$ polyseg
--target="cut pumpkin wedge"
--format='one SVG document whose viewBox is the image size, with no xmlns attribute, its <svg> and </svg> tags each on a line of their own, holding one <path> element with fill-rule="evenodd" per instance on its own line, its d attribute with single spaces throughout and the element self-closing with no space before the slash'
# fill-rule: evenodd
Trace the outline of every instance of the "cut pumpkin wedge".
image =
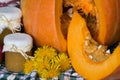
<svg viewBox="0 0 120 80">
<path fill-rule="evenodd" d="M 86 46 L 85 43 L 87 37 L 91 37 L 91 35 L 86 25 L 86 23 L 84 19 L 79 15 L 77 11 L 76 10 L 73 14 L 73 15 L 68 31 L 67 44 L 68 42 L 68 53 L 70 57 L 72 65 L 76 72 L 80 74 L 83 77 L 88 80 L 88 79 L 91 80 L 99 80 L 104 78 L 109 75 L 117 69 L 120 65 L 120 45 L 117 46 L 114 50 L 112 54 L 106 59 L 101 61 L 97 61 L 97 62 L 88 57 L 85 49 Z"/>
</svg>

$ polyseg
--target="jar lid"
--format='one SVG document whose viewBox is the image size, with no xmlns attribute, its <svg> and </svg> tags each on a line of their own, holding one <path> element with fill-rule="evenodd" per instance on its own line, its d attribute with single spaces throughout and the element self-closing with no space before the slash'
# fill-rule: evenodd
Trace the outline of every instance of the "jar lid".
<svg viewBox="0 0 120 80">
<path fill-rule="evenodd" d="M 3 52 L 8 51 L 16 52 L 16 51 L 20 50 L 24 52 L 28 52 L 32 49 L 33 45 L 33 41 L 31 36 L 27 34 L 23 33 L 16 33 L 12 34 L 8 34 L 8 35 L 4 37 L 4 41 Z"/>
<path fill-rule="evenodd" d="M 22 17 L 22 13 L 20 9 L 16 7 L 8 6 L 10 7 L 7 6 L 5 7 L 0 7 L 0 16 L 4 16 L 5 17 L 9 20 L 13 20 L 20 19 Z"/>
</svg>

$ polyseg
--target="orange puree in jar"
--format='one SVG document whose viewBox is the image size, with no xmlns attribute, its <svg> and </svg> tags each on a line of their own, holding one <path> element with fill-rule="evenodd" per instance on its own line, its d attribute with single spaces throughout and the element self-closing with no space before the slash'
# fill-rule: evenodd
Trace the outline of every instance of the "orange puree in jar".
<svg viewBox="0 0 120 80">
<path fill-rule="evenodd" d="M 3 52 L 5 52 L 5 65 L 8 71 L 17 72 L 22 72 L 24 68 L 24 63 L 27 58 L 28 60 L 30 56 L 26 54 L 29 53 L 30 53 L 33 46 L 33 41 L 31 36 L 27 34 L 23 33 L 15 33 L 13 34 L 7 34 L 9 35 L 5 36 L 4 41 Z"/>
<path fill-rule="evenodd" d="M 5 62 L 7 69 L 7 70 L 15 72 L 19 72 L 23 71 L 24 67 L 23 68 L 25 60 L 25 59 L 20 53 L 16 52 L 6 52 L 5 55 L 6 59 L 5 57 Z"/>
</svg>

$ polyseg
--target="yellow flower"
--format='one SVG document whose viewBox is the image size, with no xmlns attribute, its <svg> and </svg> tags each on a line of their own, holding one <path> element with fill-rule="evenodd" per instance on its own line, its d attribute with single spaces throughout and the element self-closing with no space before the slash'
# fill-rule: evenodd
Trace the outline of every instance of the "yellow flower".
<svg viewBox="0 0 120 80">
<path fill-rule="evenodd" d="M 40 58 L 39 61 L 37 61 L 33 60 L 36 62 L 34 64 L 36 65 L 34 65 L 37 70 L 40 71 L 44 69 L 49 66 L 49 62 L 50 60 L 46 57 L 42 58 Z"/>
<path fill-rule="evenodd" d="M 60 73 L 60 65 L 55 63 L 54 61 L 53 61 L 48 64 L 51 64 L 47 67 L 45 67 L 47 68 L 40 71 L 38 71 L 38 74 L 41 76 L 39 77 L 46 78 L 52 78 L 58 76 Z"/>
<path fill-rule="evenodd" d="M 24 71 L 25 73 L 29 73 L 33 70 L 35 69 L 38 73 L 41 78 L 52 78 L 57 76 L 62 72 L 68 69 L 69 67 L 70 69 L 70 61 L 66 53 L 57 53 L 57 51 L 53 48 L 49 46 L 44 46 L 39 48 L 35 51 L 34 58 L 31 60 L 27 60 L 25 64 L 25 68 Z"/>
<path fill-rule="evenodd" d="M 43 57 L 47 57 L 51 59 L 52 58 L 57 55 L 57 53 L 55 49 L 49 46 L 44 46 L 40 48 L 38 48 L 35 52 L 35 58 Z"/>
<path fill-rule="evenodd" d="M 41 73 L 40 76 L 42 78 L 52 78 L 58 76 L 60 74 L 59 70 L 49 69 L 51 70 L 44 69 L 46 70 L 44 70 L 41 72 L 39 73 Z"/>
<path fill-rule="evenodd" d="M 25 64 L 24 65 L 24 71 L 27 75 L 28 74 L 34 70 L 34 65 L 33 67 L 34 62 L 31 60 L 26 60 Z"/>
<path fill-rule="evenodd" d="M 55 62 L 60 64 L 61 72 L 62 72 L 70 68 L 71 67 L 70 63 L 70 59 L 68 57 L 66 53 L 59 53 L 58 56 L 57 56 L 54 58 Z"/>
</svg>

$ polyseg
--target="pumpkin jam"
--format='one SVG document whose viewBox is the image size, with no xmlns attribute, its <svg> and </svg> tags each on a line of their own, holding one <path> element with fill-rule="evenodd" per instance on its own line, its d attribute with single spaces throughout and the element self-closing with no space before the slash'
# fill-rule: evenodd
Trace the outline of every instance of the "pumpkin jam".
<svg viewBox="0 0 120 80">
<path fill-rule="evenodd" d="M 5 36 L 12 33 L 12 31 L 6 28 L 7 29 L 3 29 L 5 30 L 0 34 L 0 44 L 4 45 L 3 44 L 3 40 Z"/>
<path fill-rule="evenodd" d="M 24 64 L 26 59 L 18 52 L 6 52 L 5 55 L 5 62 L 7 69 L 8 70 L 14 72 L 20 72 L 24 70 Z M 25 54 L 32 55 L 30 54 L 32 53 L 28 52 Z M 13 63 L 14 63 L 14 64 L 13 65 Z"/>
<path fill-rule="evenodd" d="M 30 55 L 33 44 L 32 37 L 27 34 L 23 33 L 13 33 L 15 34 L 10 34 L 6 36 L 5 35 L 4 41 L 3 52 L 5 52 L 5 65 L 8 71 L 17 72 L 22 72 L 24 69 L 24 64 L 25 60 L 30 58 L 29 54 Z"/>
<path fill-rule="evenodd" d="M 24 67 L 23 66 L 25 65 L 23 65 L 25 61 L 25 59 L 20 53 L 16 52 L 6 52 L 5 55 L 5 62 L 7 69 L 8 70 L 14 72 L 19 72 L 23 71 Z M 14 64 L 13 65 L 13 63 L 14 63 Z"/>
</svg>

